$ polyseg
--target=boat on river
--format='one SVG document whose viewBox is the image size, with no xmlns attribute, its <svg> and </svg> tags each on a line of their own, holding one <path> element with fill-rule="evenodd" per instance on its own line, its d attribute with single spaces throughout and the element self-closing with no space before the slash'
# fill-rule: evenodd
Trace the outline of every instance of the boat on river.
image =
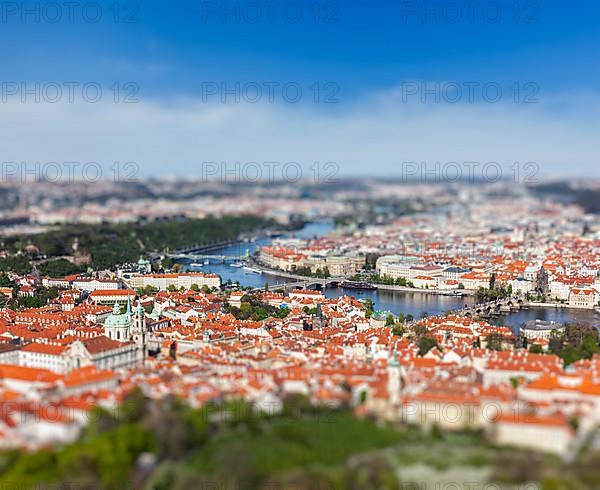
<svg viewBox="0 0 600 490">
<path fill-rule="evenodd" d="M 346 289 L 369 290 L 376 290 L 377 288 L 376 286 L 372 284 L 367 282 L 353 281 L 344 281 L 340 283 L 340 287 Z"/>
<path fill-rule="evenodd" d="M 443 296 L 456 297 L 462 297 L 466 296 L 466 293 L 461 292 L 457 291 L 453 291 L 449 292 L 447 292 L 439 293 Z"/>
</svg>

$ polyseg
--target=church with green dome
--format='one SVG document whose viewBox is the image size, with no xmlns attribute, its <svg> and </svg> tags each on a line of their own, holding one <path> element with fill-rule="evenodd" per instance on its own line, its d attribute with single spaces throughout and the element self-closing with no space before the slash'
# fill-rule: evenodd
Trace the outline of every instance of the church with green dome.
<svg viewBox="0 0 600 490">
<path fill-rule="evenodd" d="M 146 333 L 146 317 L 144 309 L 139 302 L 133 313 L 130 300 L 128 299 L 125 313 L 121 313 L 121 308 L 119 303 L 115 303 L 112 313 L 106 318 L 104 325 L 104 331 L 106 336 L 111 339 L 122 342 L 133 342 L 143 346 L 145 343 Z"/>
</svg>

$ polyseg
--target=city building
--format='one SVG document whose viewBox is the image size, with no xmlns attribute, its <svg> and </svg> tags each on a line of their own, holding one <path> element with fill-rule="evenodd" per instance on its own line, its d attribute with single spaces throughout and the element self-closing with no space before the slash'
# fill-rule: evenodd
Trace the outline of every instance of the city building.
<svg viewBox="0 0 600 490">
<path fill-rule="evenodd" d="M 84 291 L 90 292 L 98 290 L 118 290 L 121 286 L 121 282 L 118 280 L 105 279 L 85 278 L 79 278 L 72 281 L 72 287 L 79 290 Z"/>
<path fill-rule="evenodd" d="M 89 300 L 95 304 L 104 305 L 113 305 L 116 303 L 124 304 L 133 301 L 137 294 L 131 289 L 99 289 L 92 291 L 89 295 Z"/>
<path fill-rule="evenodd" d="M 219 289 L 222 284 L 218 275 L 214 274 L 198 272 L 189 272 L 187 273 L 148 274 L 136 274 L 131 276 L 127 282 L 130 287 L 135 290 L 141 288 L 152 287 L 158 290 L 166 291 L 170 286 L 178 289 L 182 288 L 188 290 L 195 285 L 201 288 L 205 286 L 215 289 Z"/>
<path fill-rule="evenodd" d="M 562 335 L 565 331 L 566 326 L 558 322 L 537 320 L 531 320 L 522 325 L 519 330 L 520 335 L 528 339 L 549 339 L 554 335 Z"/>
<path fill-rule="evenodd" d="M 592 288 L 578 287 L 574 287 L 576 288 L 571 288 L 569 296 L 569 306 L 574 308 L 578 308 L 593 309 L 597 305 L 598 301 L 598 293 Z"/>
<path fill-rule="evenodd" d="M 397 279 L 401 278 L 406 280 L 410 279 L 411 273 L 411 268 L 417 263 L 418 258 L 413 256 L 395 255 L 390 255 L 379 257 L 376 262 L 376 271 L 379 276 L 384 277 L 388 277 L 393 279 Z"/>
</svg>

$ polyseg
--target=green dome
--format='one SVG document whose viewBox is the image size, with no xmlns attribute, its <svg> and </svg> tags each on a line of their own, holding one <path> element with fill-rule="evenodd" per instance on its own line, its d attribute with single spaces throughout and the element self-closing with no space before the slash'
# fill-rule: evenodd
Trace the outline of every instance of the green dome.
<svg viewBox="0 0 600 490">
<path fill-rule="evenodd" d="M 112 313 L 105 321 L 104 325 L 111 327 L 129 327 L 131 322 L 130 321 L 130 317 L 129 313 L 120 314 L 120 307 L 118 303 L 115 303 Z"/>
</svg>

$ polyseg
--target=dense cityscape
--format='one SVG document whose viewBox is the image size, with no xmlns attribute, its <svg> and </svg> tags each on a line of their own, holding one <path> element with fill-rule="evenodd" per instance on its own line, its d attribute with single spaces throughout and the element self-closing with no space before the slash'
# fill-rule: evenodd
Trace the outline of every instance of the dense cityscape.
<svg viewBox="0 0 600 490">
<path fill-rule="evenodd" d="M 86 1 L 0 1 L 0 343 L 0 490 L 600 490 L 600 69 L 600 3 L 591 1 L 314 0 Z"/>
<path fill-rule="evenodd" d="M 135 250 L 137 261 L 108 263 L 103 249 L 86 248 L 86 233 L 112 233 L 105 206 L 66 206 L 50 211 L 43 225 L 36 211 L 17 227 L 10 221 L 2 252 L 0 344 L 1 446 L 6 450 L 28 451 L 5 472 L 16 481 L 28 478 L 25 467 L 59 480 L 64 470 L 43 468 L 35 459 L 45 448 L 77 444 L 103 417 L 113 420 L 108 426 L 132 422 L 121 413 L 140 397 L 159 407 L 177 400 L 190 409 L 226 421 L 277 419 L 304 411 L 334 420 L 351 415 L 359 423 L 390 426 L 389 443 L 411 431 L 416 444 L 432 432 L 480 434 L 476 444 L 497 448 L 510 447 L 573 465 L 597 444 L 600 393 L 598 327 L 600 323 L 600 220 L 574 201 L 560 201 L 511 184 L 420 186 L 418 208 L 399 211 L 414 185 L 395 186 L 399 194 L 386 193 L 387 207 L 369 205 L 391 186 L 372 183 L 357 207 L 377 216 L 369 223 L 347 217 L 357 205 L 338 198 L 316 205 L 312 197 L 245 198 L 245 205 L 232 209 L 229 199 L 212 194 L 210 211 L 193 212 L 197 198 L 168 202 L 157 214 L 144 213 L 144 200 L 131 202 L 128 221 L 138 223 L 141 242 L 145 230 L 153 230 L 155 249 Z M 381 309 L 377 295 L 386 293 L 445 298 L 452 301 L 444 311 L 411 313 Z M 163 478 L 161 457 L 144 445 L 126 448 L 130 457 L 147 455 L 144 479 Z M 184 208 L 190 213 L 176 219 L 198 240 L 174 240 L 173 218 Z M 84 208 L 88 228 L 64 236 L 65 215 L 81 220 Z M 300 233 L 311 219 L 327 224 L 321 236 Z M 212 234 L 214 221 L 225 220 L 239 234 Z M 520 324 L 510 319 L 521 311 L 534 317 Z M 553 463 L 547 462 L 531 475 L 552 473 Z M 107 478 L 100 466 L 85 478 Z M 387 460 L 388 471 L 404 473 Z M 256 482 L 273 475 L 255 474 Z M 119 470 L 136 473 L 142 470 L 129 467 Z M 67 239 L 58 249 L 52 241 Z M 210 270 L 231 271 L 231 277 Z"/>
</svg>

